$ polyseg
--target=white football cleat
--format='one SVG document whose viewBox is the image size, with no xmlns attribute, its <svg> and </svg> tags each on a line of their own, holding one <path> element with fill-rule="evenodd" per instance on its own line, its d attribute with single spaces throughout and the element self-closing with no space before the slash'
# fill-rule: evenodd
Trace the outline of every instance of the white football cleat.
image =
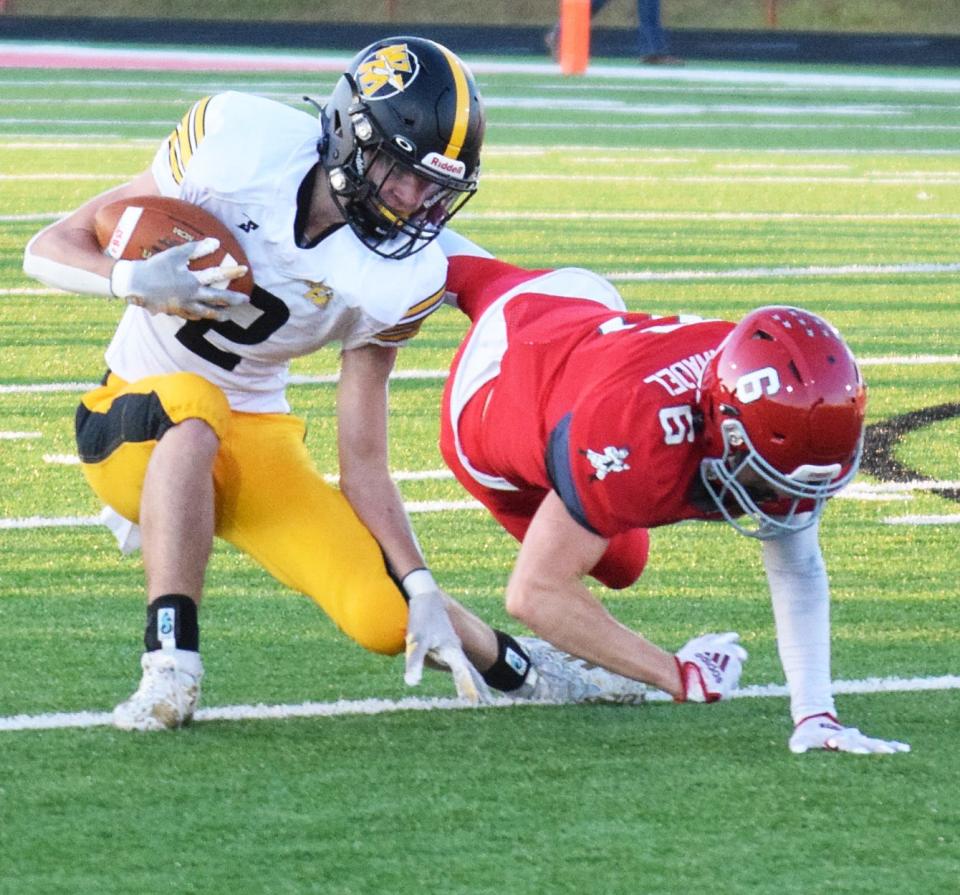
<svg viewBox="0 0 960 895">
<path fill-rule="evenodd" d="M 648 688 L 643 683 L 614 673 L 563 652 L 542 639 L 518 636 L 517 640 L 530 656 L 530 666 L 525 683 L 508 695 L 519 698 L 556 703 L 589 703 L 644 704 Z"/>
<path fill-rule="evenodd" d="M 113 712 L 113 724 L 121 730 L 154 731 L 180 727 L 190 722 L 199 701 L 203 668 L 199 653 L 180 649 L 166 650 L 144 652 L 141 659 L 143 673 L 139 686 L 130 698 L 116 706 Z"/>
</svg>

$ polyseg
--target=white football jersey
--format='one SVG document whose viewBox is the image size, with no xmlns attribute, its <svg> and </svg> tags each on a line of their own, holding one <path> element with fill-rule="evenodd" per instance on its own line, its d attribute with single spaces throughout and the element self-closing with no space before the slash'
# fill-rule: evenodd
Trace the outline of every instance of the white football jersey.
<svg viewBox="0 0 960 895">
<path fill-rule="evenodd" d="M 135 305 L 127 308 L 105 356 L 109 367 L 126 381 L 179 370 L 198 373 L 224 390 L 233 409 L 249 412 L 287 412 L 289 408 L 284 394 L 290 360 L 337 341 L 345 350 L 368 344 L 399 346 L 416 334 L 424 318 L 441 306 L 448 262 L 436 243 L 405 259 L 386 259 L 367 249 L 348 226 L 340 227 L 311 248 L 298 248 L 294 233 L 298 188 L 319 159 L 317 147 L 322 135 L 319 119 L 280 103 L 252 95 L 225 93 L 197 101 L 158 150 L 151 169 L 162 194 L 182 198 L 211 212 L 232 231 L 247 254 L 256 284 L 250 303 L 234 309 L 228 322 L 188 321 L 172 315 L 152 315 Z"/>
</svg>

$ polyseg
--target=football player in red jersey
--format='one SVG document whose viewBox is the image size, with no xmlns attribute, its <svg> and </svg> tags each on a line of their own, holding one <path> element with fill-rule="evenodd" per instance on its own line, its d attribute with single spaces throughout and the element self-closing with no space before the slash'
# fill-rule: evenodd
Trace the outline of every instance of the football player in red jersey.
<svg viewBox="0 0 960 895">
<path fill-rule="evenodd" d="M 522 545 L 506 593 L 507 611 L 557 648 L 623 676 L 651 683 L 680 700 L 714 701 L 735 689 L 745 655 L 734 634 L 703 636 L 673 656 L 617 621 L 583 583 L 588 575 L 613 588 L 625 588 L 640 577 L 648 557 L 648 529 L 690 519 L 721 520 L 759 541 L 771 592 L 780 655 L 790 690 L 794 731 L 788 744 L 795 753 L 817 748 L 862 753 L 908 751 L 907 744 L 870 738 L 838 722 L 831 688 L 829 587 L 818 539 L 818 522 L 826 501 L 854 478 L 861 456 L 866 390 L 856 361 L 838 332 L 821 317 L 795 307 L 760 307 L 738 323 L 689 317 L 659 317 L 629 311 L 612 285 L 585 270 L 528 271 L 492 258 L 452 232 L 440 240 L 449 257 L 448 290 L 472 324 L 455 358 L 443 397 L 441 450 L 456 477 Z"/>
</svg>

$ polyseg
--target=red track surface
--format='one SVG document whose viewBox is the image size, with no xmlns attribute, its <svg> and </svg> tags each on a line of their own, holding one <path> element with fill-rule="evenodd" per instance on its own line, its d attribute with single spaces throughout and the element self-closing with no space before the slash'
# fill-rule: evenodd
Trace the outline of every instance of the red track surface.
<svg viewBox="0 0 960 895">
<path fill-rule="evenodd" d="M 0 46 L 0 68 L 28 68 L 127 69 L 172 71 L 342 71 L 347 56 L 336 58 L 326 55 L 314 58 L 291 54 L 219 53 L 167 50 L 117 50 L 49 45 Z"/>
</svg>

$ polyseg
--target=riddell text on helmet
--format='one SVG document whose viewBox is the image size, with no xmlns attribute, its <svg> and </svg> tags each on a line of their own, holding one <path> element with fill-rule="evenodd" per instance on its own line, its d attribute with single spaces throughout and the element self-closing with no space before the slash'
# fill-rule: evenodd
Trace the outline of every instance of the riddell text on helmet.
<svg viewBox="0 0 960 895">
<path fill-rule="evenodd" d="M 450 159 L 435 152 L 432 152 L 423 158 L 422 164 L 427 167 L 439 171 L 444 174 L 462 179 L 466 171 L 466 166 L 464 162 L 454 159 Z"/>
</svg>

